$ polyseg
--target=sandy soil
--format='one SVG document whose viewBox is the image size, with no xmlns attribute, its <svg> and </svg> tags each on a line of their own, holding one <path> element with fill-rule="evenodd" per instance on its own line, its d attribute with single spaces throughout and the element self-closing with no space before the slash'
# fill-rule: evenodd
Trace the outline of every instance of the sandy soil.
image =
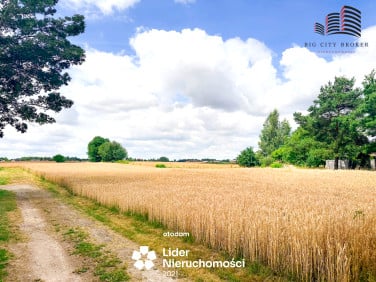
<svg viewBox="0 0 376 282">
<path fill-rule="evenodd" d="M 81 228 L 90 234 L 90 239 L 96 244 L 104 244 L 106 249 L 117 255 L 127 266 L 131 281 L 141 281 L 160 282 L 176 281 L 164 276 L 158 269 L 140 271 L 133 266 L 134 261 L 130 258 L 134 250 L 139 250 L 139 246 L 133 242 L 117 234 L 102 224 L 89 218 L 59 201 L 46 191 L 30 185 L 22 184 L 18 185 L 7 185 L 0 188 L 16 192 L 18 206 L 21 212 L 20 229 L 25 239 L 18 243 L 11 244 L 9 248 L 15 256 L 8 267 L 9 277 L 6 281 L 44 281 L 49 282 L 72 281 L 98 281 L 97 277 L 88 272 L 79 274 L 73 272 L 83 267 L 85 263 L 84 259 L 75 255 L 71 255 L 73 247 L 69 242 L 65 241 L 62 235 L 54 229 L 59 228 Z"/>
</svg>

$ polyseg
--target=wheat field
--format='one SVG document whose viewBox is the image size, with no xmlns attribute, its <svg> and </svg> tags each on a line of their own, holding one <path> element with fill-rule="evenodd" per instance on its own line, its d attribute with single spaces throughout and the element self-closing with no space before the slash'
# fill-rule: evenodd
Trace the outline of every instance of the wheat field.
<svg viewBox="0 0 376 282">
<path fill-rule="evenodd" d="M 220 165 L 198 165 L 159 169 L 149 165 L 136 164 L 72 163 L 23 163 L 22 166 L 53 182 L 69 187 L 74 193 L 88 197 L 106 205 L 119 207 L 123 211 L 129 211 L 147 214 L 149 219 L 161 222 L 172 230 L 190 232 L 196 240 L 219 250 L 223 250 L 234 256 L 242 256 L 251 261 L 259 261 L 269 266 L 278 273 L 283 273 L 304 281 L 375 281 L 376 277 L 376 172 L 364 171 L 336 171 L 287 168 L 280 169 L 258 168 L 247 169 Z"/>
</svg>

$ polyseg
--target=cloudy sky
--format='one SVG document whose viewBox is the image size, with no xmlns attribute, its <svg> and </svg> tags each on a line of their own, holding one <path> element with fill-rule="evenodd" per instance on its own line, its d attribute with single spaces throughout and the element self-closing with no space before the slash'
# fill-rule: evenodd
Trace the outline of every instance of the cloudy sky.
<svg viewBox="0 0 376 282">
<path fill-rule="evenodd" d="M 373 0 L 356 1 L 278 0 L 109 0 L 59 0 L 58 15 L 69 15 L 80 13 L 86 15 L 86 32 L 71 40 L 86 50 L 86 62 L 69 70 L 73 81 L 60 91 L 74 101 L 74 106 L 56 115 L 57 123 L 43 126 L 30 125 L 27 133 L 22 134 L 9 127 L 0 143 L 0 156 L 11 158 L 26 156 L 52 156 L 57 153 L 69 156 L 86 157 L 87 145 L 92 138 L 99 135 L 119 142 L 127 149 L 129 156 L 137 158 L 156 158 L 164 155 L 171 159 L 190 158 L 235 158 L 241 150 L 249 146 L 256 148 L 261 128 L 268 114 L 276 107 L 282 116 L 293 123 L 292 114 L 297 111 L 305 111 L 319 93 L 320 86 L 337 76 L 355 77 L 359 86 L 366 74 L 376 67 L 376 10 Z M 325 16 L 331 12 L 339 12 L 343 5 L 354 6 L 362 12 L 362 32 L 360 38 L 348 35 L 321 35 L 314 33 L 314 22 L 325 24 Z M 367 47 L 354 48 L 345 46 L 354 43 L 362 44 Z"/>
</svg>

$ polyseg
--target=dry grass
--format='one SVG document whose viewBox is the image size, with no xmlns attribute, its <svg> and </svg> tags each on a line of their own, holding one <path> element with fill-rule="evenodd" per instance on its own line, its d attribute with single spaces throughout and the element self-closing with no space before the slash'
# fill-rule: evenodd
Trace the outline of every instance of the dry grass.
<svg viewBox="0 0 376 282">
<path fill-rule="evenodd" d="M 148 214 L 149 219 L 162 222 L 171 229 L 190 232 L 197 240 L 214 248 L 226 251 L 234 256 L 243 256 L 252 261 L 256 260 L 267 264 L 278 272 L 287 273 L 300 280 L 337 281 L 346 281 L 371 280 L 376 278 L 376 173 L 364 171 L 339 171 L 287 169 L 248 169 L 210 166 L 210 169 L 196 168 L 175 168 L 159 169 L 151 166 L 94 163 L 74 164 L 36 163 L 24 163 L 23 166 L 54 182 L 70 187 L 75 193 L 89 197 L 109 206 L 117 206 L 122 210 Z"/>
</svg>

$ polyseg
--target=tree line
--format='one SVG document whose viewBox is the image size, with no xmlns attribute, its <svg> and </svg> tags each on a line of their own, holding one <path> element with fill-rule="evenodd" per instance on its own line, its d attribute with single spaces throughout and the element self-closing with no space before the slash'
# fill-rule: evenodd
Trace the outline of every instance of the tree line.
<svg viewBox="0 0 376 282">
<path fill-rule="evenodd" d="M 294 113 L 294 119 L 298 126 L 296 130 L 290 134 L 291 128 L 287 120 L 279 121 L 279 114 L 277 109 L 270 113 L 265 122 L 261 131 L 258 151 L 254 152 L 252 147 L 247 148 L 241 152 L 237 158 L 238 163 L 243 166 L 255 166 L 259 165 L 266 166 L 276 162 L 293 164 L 300 166 L 317 167 L 325 164 L 325 160 L 331 159 L 335 160 L 333 168 L 338 169 L 339 159 L 346 159 L 350 161 L 353 167 L 358 166 L 369 167 L 369 154 L 376 151 L 376 87 L 375 70 L 365 77 L 360 88 L 355 86 L 355 78 L 335 77 L 334 82 L 329 81 L 326 85 L 321 87 L 318 96 L 307 110 L 307 115 L 298 112 Z"/>
</svg>

